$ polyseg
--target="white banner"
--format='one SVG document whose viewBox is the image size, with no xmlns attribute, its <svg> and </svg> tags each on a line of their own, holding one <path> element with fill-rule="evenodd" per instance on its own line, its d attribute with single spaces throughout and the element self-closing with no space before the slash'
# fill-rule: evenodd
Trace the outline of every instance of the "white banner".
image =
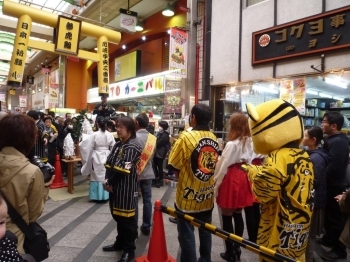
<svg viewBox="0 0 350 262">
<path fill-rule="evenodd" d="M 19 106 L 22 108 L 26 108 L 27 106 L 27 96 L 21 96 L 20 94 L 19 99 Z"/>
<path fill-rule="evenodd" d="M 121 13 L 120 16 L 120 26 L 123 28 L 127 29 L 129 31 L 133 32 L 137 31 L 135 29 L 137 21 L 137 17 L 128 15 L 126 14 Z"/>
<path fill-rule="evenodd" d="M 175 28 L 171 28 L 169 51 L 170 58 L 169 59 L 169 70 L 172 70 L 179 69 L 179 71 L 174 73 L 172 73 L 172 75 L 178 77 L 187 78 L 187 59 L 188 37 L 188 33 L 185 31 L 180 30 Z"/>
</svg>

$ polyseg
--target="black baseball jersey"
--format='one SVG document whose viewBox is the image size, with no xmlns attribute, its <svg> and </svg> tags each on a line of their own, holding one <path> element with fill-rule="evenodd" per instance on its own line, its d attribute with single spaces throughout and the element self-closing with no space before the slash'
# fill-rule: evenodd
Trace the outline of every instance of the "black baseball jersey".
<svg viewBox="0 0 350 262">
<path fill-rule="evenodd" d="M 135 197 L 138 193 L 137 182 L 137 177 L 136 166 L 140 157 L 142 149 L 138 142 L 134 139 L 130 139 L 123 144 L 121 140 L 118 139 L 106 161 L 106 178 L 111 186 L 113 186 L 113 195 L 114 199 L 112 199 L 113 205 L 113 214 L 121 216 L 130 217 L 135 216 Z"/>
</svg>

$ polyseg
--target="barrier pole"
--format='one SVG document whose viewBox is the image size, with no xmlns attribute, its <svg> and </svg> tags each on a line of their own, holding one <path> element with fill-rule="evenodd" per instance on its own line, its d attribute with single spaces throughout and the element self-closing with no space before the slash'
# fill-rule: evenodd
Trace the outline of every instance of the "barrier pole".
<svg viewBox="0 0 350 262">
<path fill-rule="evenodd" d="M 177 218 L 185 220 L 195 227 L 205 230 L 225 240 L 232 242 L 241 246 L 244 248 L 249 250 L 261 256 L 271 259 L 275 261 L 300 262 L 300 261 L 290 258 L 275 251 L 244 239 L 243 238 L 231 233 L 229 233 L 211 224 L 205 223 L 195 218 L 185 214 L 172 208 L 162 205 L 161 206 L 161 211 L 170 215 Z"/>
</svg>

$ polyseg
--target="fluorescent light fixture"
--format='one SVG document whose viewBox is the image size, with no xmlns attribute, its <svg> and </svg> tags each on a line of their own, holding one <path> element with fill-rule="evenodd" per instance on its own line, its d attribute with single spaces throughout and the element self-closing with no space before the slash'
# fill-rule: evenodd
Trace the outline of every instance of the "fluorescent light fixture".
<svg viewBox="0 0 350 262">
<path fill-rule="evenodd" d="M 345 99 L 342 97 L 333 96 L 333 99 L 339 100 L 343 101 Z"/>
<path fill-rule="evenodd" d="M 306 91 L 307 94 L 318 95 L 319 93 L 317 91 L 308 89 Z"/>
<path fill-rule="evenodd" d="M 167 31 L 168 34 L 171 34 L 171 30 L 169 28 Z"/>
<path fill-rule="evenodd" d="M 320 92 L 319 95 L 321 97 L 328 98 L 332 98 L 332 95 L 327 94 L 323 93 Z"/>
<path fill-rule="evenodd" d="M 326 77 L 325 80 L 326 83 L 340 87 L 346 89 L 349 83 L 345 81 L 340 77 L 330 78 Z"/>
<path fill-rule="evenodd" d="M 174 16 L 174 12 L 172 7 L 169 2 L 167 6 L 162 12 L 163 15 L 168 17 L 173 16 Z"/>
<path fill-rule="evenodd" d="M 94 50 L 97 51 L 98 49 L 99 48 L 95 47 Z"/>
</svg>

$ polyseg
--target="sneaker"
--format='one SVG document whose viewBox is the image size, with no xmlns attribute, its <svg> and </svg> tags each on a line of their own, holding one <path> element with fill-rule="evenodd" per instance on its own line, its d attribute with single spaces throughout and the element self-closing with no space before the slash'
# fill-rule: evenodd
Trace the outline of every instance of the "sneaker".
<svg viewBox="0 0 350 262">
<path fill-rule="evenodd" d="M 342 256 L 335 252 L 336 251 L 331 250 L 331 251 L 321 254 L 321 257 L 325 259 L 325 260 L 332 261 L 336 261 L 340 259 L 346 259 L 347 257 L 347 255 L 346 254 Z"/>
</svg>

